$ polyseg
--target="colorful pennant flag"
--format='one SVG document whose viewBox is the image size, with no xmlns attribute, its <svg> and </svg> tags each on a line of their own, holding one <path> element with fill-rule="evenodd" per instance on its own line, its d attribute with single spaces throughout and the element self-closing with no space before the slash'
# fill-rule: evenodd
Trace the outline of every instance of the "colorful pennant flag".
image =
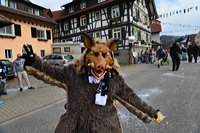
<svg viewBox="0 0 200 133">
<path fill-rule="evenodd" d="M 166 13 L 159 15 L 159 18 L 162 18 L 171 16 L 176 14 L 187 13 L 192 12 L 190 11 L 194 8 L 192 7 L 188 8 L 182 10 L 179 10 L 167 13 Z M 196 11 L 198 10 L 198 6 L 196 6 L 194 7 Z"/>
</svg>

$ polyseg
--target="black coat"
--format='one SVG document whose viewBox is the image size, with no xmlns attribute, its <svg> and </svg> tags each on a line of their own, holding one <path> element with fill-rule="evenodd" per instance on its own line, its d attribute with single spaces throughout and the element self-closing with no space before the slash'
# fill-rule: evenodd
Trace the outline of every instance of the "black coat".
<svg viewBox="0 0 200 133">
<path fill-rule="evenodd" d="M 193 47 L 192 45 L 191 52 L 194 56 L 198 56 L 199 54 L 199 47 L 196 45 L 194 45 Z"/>
<path fill-rule="evenodd" d="M 181 54 L 182 52 L 178 44 L 174 43 L 170 49 L 170 55 L 172 59 L 180 59 L 178 54 Z"/>
</svg>

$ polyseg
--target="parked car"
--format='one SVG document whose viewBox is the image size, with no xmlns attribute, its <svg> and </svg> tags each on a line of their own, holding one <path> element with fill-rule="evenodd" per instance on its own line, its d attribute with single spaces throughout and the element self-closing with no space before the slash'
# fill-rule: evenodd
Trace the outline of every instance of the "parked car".
<svg viewBox="0 0 200 133">
<path fill-rule="evenodd" d="M 6 66 L 8 71 L 7 74 L 6 74 L 8 79 L 13 79 L 15 76 L 14 70 L 13 63 L 8 60 L 4 59 L 0 59 L 0 63 L 1 62 Z"/>
<path fill-rule="evenodd" d="M 74 57 L 72 55 L 66 54 L 49 54 L 51 55 L 47 55 L 47 56 L 43 58 L 43 60 L 48 62 L 52 65 L 59 66 L 66 66 L 67 65 L 74 60 Z"/>
</svg>

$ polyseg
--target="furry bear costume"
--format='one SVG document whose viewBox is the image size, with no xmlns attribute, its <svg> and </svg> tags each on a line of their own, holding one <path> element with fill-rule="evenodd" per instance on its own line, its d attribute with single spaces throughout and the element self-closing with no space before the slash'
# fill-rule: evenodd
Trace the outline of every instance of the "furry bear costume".
<svg viewBox="0 0 200 133">
<path fill-rule="evenodd" d="M 95 46 L 99 44 L 104 47 L 105 43 L 99 40 L 95 40 L 95 39 L 86 34 L 85 33 L 84 43 L 86 50 L 78 60 L 74 61 L 74 63 L 64 67 L 53 66 L 46 62 L 41 59 L 37 55 L 33 54 L 32 47 L 29 45 L 24 47 L 27 53 L 27 54 L 22 56 L 26 59 L 26 64 L 28 72 L 41 79 L 53 85 L 56 85 L 65 89 L 67 92 L 68 103 L 66 105 L 66 113 L 62 115 L 58 125 L 55 131 L 57 133 L 122 133 L 122 130 L 117 113 L 117 109 L 114 105 L 114 100 L 117 100 L 121 103 L 131 112 L 144 122 L 148 123 L 152 121 L 160 122 L 163 118 L 160 112 L 156 110 L 149 106 L 138 97 L 130 87 L 128 87 L 121 75 L 120 68 L 116 60 L 112 56 L 113 63 L 109 69 L 104 76 L 107 82 L 108 89 L 106 93 L 107 94 L 107 98 L 105 106 L 95 104 L 95 97 L 99 84 L 89 83 L 88 75 L 90 75 L 86 61 L 86 57 L 91 46 Z M 117 42 L 112 40 L 107 45 L 110 50 L 108 54 L 112 52 L 116 47 Z M 93 44 L 89 46 L 88 43 L 95 43 Z M 92 56 L 95 55 L 90 50 Z"/>
</svg>

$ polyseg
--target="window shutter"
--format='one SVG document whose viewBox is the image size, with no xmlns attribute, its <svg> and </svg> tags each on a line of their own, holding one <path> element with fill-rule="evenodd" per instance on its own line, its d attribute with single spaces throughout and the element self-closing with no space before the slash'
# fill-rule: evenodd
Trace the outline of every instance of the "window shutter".
<svg viewBox="0 0 200 133">
<path fill-rule="evenodd" d="M 108 19 L 111 19 L 111 8 L 109 6 L 107 9 L 107 13 Z"/>
<path fill-rule="evenodd" d="M 32 27 L 31 26 L 31 30 L 32 38 L 37 38 L 36 28 Z"/>
<path fill-rule="evenodd" d="M 138 19 L 140 19 L 140 10 L 138 8 Z"/>
<path fill-rule="evenodd" d="M 89 14 L 86 15 L 87 25 L 89 24 Z"/>
<path fill-rule="evenodd" d="M 82 35 L 81 38 L 81 42 L 85 41 L 84 40 Z"/>
<path fill-rule="evenodd" d="M 51 40 L 51 31 L 50 30 L 46 30 L 47 38 L 49 40 Z"/>
<path fill-rule="evenodd" d="M 69 29 L 70 31 L 72 27 L 71 26 L 71 21 L 69 19 L 68 23 Z"/>
<path fill-rule="evenodd" d="M 16 24 L 14 25 L 15 31 L 15 35 L 17 36 L 21 36 L 21 25 Z"/>
<path fill-rule="evenodd" d="M 134 37 L 135 32 L 134 34 L 135 31 L 133 27 L 132 30 L 132 34 Z"/>
<path fill-rule="evenodd" d="M 122 27 L 121 29 L 121 33 L 122 37 L 121 35 L 123 41 L 124 40 L 126 39 L 126 34 L 125 27 Z"/>
<path fill-rule="evenodd" d="M 109 35 L 109 39 L 112 38 L 112 30 L 108 30 L 108 35 L 109 33 L 108 37 Z"/>
<path fill-rule="evenodd" d="M 78 15 L 77 20 L 77 27 L 80 27 L 80 17 Z"/>
<path fill-rule="evenodd" d="M 123 3 L 119 5 L 120 15 L 120 17 L 123 17 L 124 15 Z"/>
<path fill-rule="evenodd" d="M 134 16 L 133 11 L 133 7 L 131 7 L 131 16 L 133 17 Z"/>
</svg>

